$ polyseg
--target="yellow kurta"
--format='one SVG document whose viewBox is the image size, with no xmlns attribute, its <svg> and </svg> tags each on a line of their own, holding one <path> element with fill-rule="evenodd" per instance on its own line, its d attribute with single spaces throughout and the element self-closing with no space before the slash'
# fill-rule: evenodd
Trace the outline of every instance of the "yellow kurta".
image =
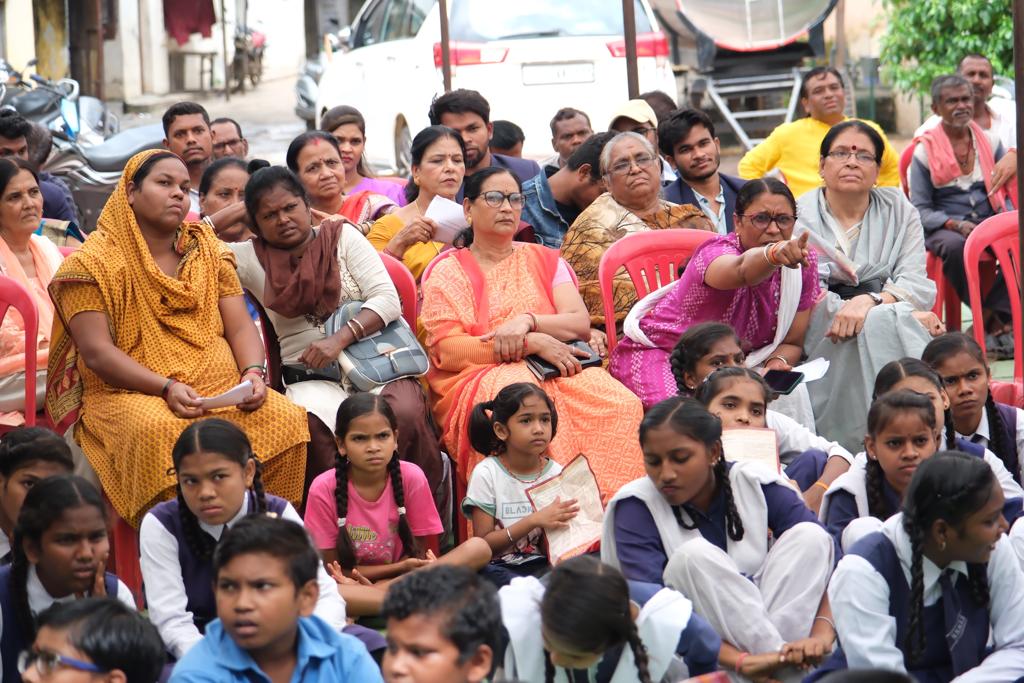
<svg viewBox="0 0 1024 683">
<path fill-rule="evenodd" d="M 417 243 L 410 246 L 405 252 L 402 259 L 404 264 L 412 273 L 418 282 L 426 266 L 447 246 L 441 242 L 432 241 L 425 243 Z M 378 252 L 383 252 L 391 240 L 401 231 L 405 224 L 401 219 L 394 214 L 388 214 L 375 221 L 366 235 L 367 239 Z"/>
<path fill-rule="evenodd" d="M 145 244 L 126 199 L 125 184 L 149 153 L 138 154 L 126 167 L 123 179 L 103 210 L 98 228 L 81 249 L 67 258 L 54 277 L 50 292 L 59 315 L 55 320 L 47 386 L 47 410 L 59 427 L 78 414 L 74 434 L 119 515 L 136 526 L 150 506 L 173 495 L 176 477 L 170 471 L 172 445 L 190 421 L 173 416 L 163 398 L 112 387 L 84 365 L 65 324 L 81 311 L 101 311 L 108 317 L 113 343 L 126 355 L 156 373 L 186 383 L 204 397 L 219 394 L 239 382 L 239 369 L 226 339 L 218 305 L 219 299 L 242 294 L 231 255 L 205 224 L 183 224 L 176 247 L 183 256 L 175 279 L 160 271 Z M 302 497 L 308 432 L 305 411 L 271 390 L 265 404 L 249 414 L 234 407 L 215 411 L 211 414 L 237 423 L 248 435 L 258 458 L 264 463 L 265 489 L 297 503 Z"/>
</svg>

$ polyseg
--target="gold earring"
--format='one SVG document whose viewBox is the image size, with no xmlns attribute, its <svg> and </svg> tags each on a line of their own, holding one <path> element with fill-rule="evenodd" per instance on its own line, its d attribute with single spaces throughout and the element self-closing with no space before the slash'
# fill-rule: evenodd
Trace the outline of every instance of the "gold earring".
<svg viewBox="0 0 1024 683">
<path fill-rule="evenodd" d="M 944 552 L 946 549 L 946 545 L 947 545 L 945 540 L 943 540 L 940 548 L 940 552 Z"/>
<path fill-rule="evenodd" d="M 472 217 L 470 216 L 466 218 L 467 224 L 470 228 L 472 225 Z"/>
</svg>

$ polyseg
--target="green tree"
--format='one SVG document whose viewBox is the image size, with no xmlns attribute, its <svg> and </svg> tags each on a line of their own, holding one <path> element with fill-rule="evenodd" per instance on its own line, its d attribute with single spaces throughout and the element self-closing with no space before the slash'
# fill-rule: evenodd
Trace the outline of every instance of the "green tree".
<svg viewBox="0 0 1024 683">
<path fill-rule="evenodd" d="M 926 93 L 932 80 L 938 75 L 954 72 L 962 56 L 971 53 L 985 54 L 991 60 L 996 74 L 1013 75 L 1013 20 L 1010 0 L 882 0 L 887 16 L 887 30 L 882 39 L 881 61 L 891 82 L 903 92 Z"/>
</svg>

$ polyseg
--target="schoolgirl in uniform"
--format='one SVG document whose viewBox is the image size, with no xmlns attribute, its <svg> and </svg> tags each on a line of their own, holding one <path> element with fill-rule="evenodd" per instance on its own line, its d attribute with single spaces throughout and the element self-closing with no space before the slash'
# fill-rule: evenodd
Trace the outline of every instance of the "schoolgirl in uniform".
<svg viewBox="0 0 1024 683">
<path fill-rule="evenodd" d="M 628 483 L 613 497 L 606 511 L 601 553 L 603 561 L 622 570 L 627 579 L 668 585 L 686 595 L 727 644 L 740 652 L 733 659 L 724 646 L 722 664 L 745 675 L 777 675 L 785 663 L 817 661 L 831 649 L 833 634 L 825 589 L 837 554 L 833 541 L 791 485 L 776 472 L 757 464 L 728 463 L 722 458 L 721 421 L 692 399 L 678 397 L 658 403 L 647 413 L 639 428 L 647 477 Z"/>
<path fill-rule="evenodd" d="M 988 448 L 1000 459 L 1018 483 L 1022 483 L 1022 459 L 1024 455 L 1024 410 L 1006 404 L 995 402 L 989 389 L 991 377 L 985 353 L 973 338 L 960 332 L 951 332 L 935 338 L 923 350 L 922 360 L 933 368 L 942 379 L 949 397 L 953 425 L 958 436 Z"/>
<path fill-rule="evenodd" d="M 1017 680 L 1024 676 L 1024 575 L 1005 534 L 1008 525 L 1002 515 L 1003 492 L 991 469 L 976 457 L 949 451 L 939 453 L 919 465 L 904 496 L 903 511 L 886 521 L 881 530 L 862 538 L 840 561 L 828 589 L 841 648 L 807 680 L 816 681 L 835 669 L 877 668 L 908 673 L 919 683 L 986 683 Z"/>
<path fill-rule="evenodd" d="M 849 469 L 853 462 L 853 456 L 843 448 L 820 437 L 786 416 L 778 414 L 779 419 L 772 421 L 767 417 L 773 413 L 767 409 L 773 393 L 759 373 L 744 367 L 725 367 L 711 371 L 697 388 L 696 397 L 714 415 L 721 418 L 723 429 L 748 428 L 769 428 L 776 432 L 779 449 L 780 462 L 784 465 L 785 474 L 803 493 L 804 502 L 814 511 L 818 510 L 824 493 L 830 483 Z M 803 447 L 799 452 L 791 449 Z"/>
<path fill-rule="evenodd" d="M 245 433 L 233 423 L 217 418 L 194 421 L 181 433 L 172 451 L 172 461 L 177 479 L 177 498 L 157 505 L 144 516 L 140 530 L 140 560 L 149 617 L 157 628 L 171 655 L 178 660 L 202 638 L 206 625 L 217 617 L 214 593 L 213 552 L 222 534 L 241 519 L 252 514 L 270 513 L 301 524 L 301 518 L 287 500 L 264 493 L 260 475 L 260 467 Z M 321 567 L 318 579 L 320 591 L 315 613 L 340 631 L 346 626 L 346 609 L 335 582 Z"/>
<path fill-rule="evenodd" d="M 716 671 L 721 641 L 712 628 L 694 611 L 690 601 L 676 591 L 655 585 L 627 582 L 620 572 L 590 556 L 581 556 L 561 563 L 550 573 L 546 586 L 535 577 L 518 577 L 499 591 L 502 620 L 509 638 L 502 658 L 504 679 L 568 683 L 584 680 L 599 683 L 651 683 L 667 678 L 674 680 Z M 675 668 L 679 659 L 687 670 Z"/>
<path fill-rule="evenodd" d="M 940 449 L 934 406 L 927 397 L 907 390 L 889 392 L 875 400 L 868 413 L 867 434 L 865 438 L 866 462 L 857 464 L 834 482 L 826 493 L 820 513 L 821 521 L 846 552 L 859 537 L 881 528 L 882 523 L 899 510 L 903 495 L 916 468 Z"/>
</svg>

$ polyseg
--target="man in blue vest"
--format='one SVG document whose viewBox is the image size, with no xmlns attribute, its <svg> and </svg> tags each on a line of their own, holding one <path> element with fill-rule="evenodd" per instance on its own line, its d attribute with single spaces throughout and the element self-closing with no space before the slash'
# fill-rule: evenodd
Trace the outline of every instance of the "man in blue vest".
<svg viewBox="0 0 1024 683">
<path fill-rule="evenodd" d="M 710 119 L 703 111 L 692 109 L 682 109 L 675 112 L 658 126 L 659 148 L 663 156 L 676 170 L 679 177 L 671 184 L 664 188 L 663 195 L 666 200 L 678 204 L 691 204 L 701 208 L 721 235 L 733 232 L 736 195 L 746 180 L 720 173 L 720 144 Z"/>
</svg>

